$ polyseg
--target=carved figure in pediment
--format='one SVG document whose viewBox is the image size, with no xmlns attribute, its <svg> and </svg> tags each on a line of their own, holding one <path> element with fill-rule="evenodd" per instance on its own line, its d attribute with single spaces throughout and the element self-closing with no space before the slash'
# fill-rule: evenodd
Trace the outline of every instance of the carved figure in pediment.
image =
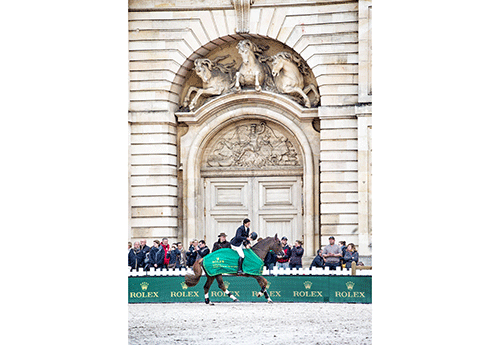
<svg viewBox="0 0 500 345">
<path fill-rule="evenodd" d="M 280 133 L 277 133 L 264 122 L 258 124 L 242 125 L 238 126 L 226 134 L 217 141 L 207 159 L 207 167 L 234 167 L 257 168 L 281 166 L 297 166 L 300 164 L 298 154 L 289 139 Z"/>
<path fill-rule="evenodd" d="M 265 62 L 266 57 L 262 55 L 263 51 L 267 50 L 269 47 L 258 45 L 247 39 L 238 42 L 237 46 L 238 52 L 242 58 L 242 63 L 236 73 L 235 87 L 237 91 L 241 91 L 241 86 L 248 85 L 254 86 L 256 91 L 258 92 L 262 90 L 262 86 L 266 84 L 266 86 L 272 84 L 272 80 L 269 67 Z"/>
<path fill-rule="evenodd" d="M 309 108 L 311 107 L 311 101 L 307 95 L 311 90 L 313 94 L 312 106 L 316 106 L 319 102 L 319 94 L 315 85 L 311 84 L 304 88 L 304 75 L 308 75 L 306 68 L 301 59 L 287 52 L 280 52 L 270 58 L 272 69 L 272 73 L 276 87 L 280 93 L 293 94 L 298 94 L 303 98 L 305 106 Z"/>
<path fill-rule="evenodd" d="M 230 56 L 226 55 L 210 60 L 205 58 L 197 59 L 194 62 L 195 67 L 193 68 L 196 73 L 203 81 L 203 88 L 199 88 L 194 86 L 190 86 L 184 99 L 183 106 L 187 108 L 188 104 L 191 111 L 195 108 L 200 96 L 206 97 L 228 93 L 230 89 L 234 86 L 234 77 L 235 69 L 233 68 L 235 64 L 234 59 L 231 63 L 223 64 L 218 62 Z M 197 92 L 194 97 L 189 103 L 190 97 L 193 92 Z"/>
</svg>

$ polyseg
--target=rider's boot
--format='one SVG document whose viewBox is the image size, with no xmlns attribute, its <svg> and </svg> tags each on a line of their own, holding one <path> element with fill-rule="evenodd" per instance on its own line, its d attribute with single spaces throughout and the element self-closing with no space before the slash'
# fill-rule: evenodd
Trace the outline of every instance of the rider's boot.
<svg viewBox="0 0 500 345">
<path fill-rule="evenodd" d="M 238 262 L 238 269 L 237 274 L 243 274 L 242 267 L 243 260 L 244 258 L 239 257 Z"/>
</svg>

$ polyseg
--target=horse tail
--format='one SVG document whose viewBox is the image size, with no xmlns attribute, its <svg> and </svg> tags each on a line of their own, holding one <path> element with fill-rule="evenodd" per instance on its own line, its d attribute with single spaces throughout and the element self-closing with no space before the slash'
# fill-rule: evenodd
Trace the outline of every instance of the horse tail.
<svg viewBox="0 0 500 345">
<path fill-rule="evenodd" d="M 202 268 L 201 264 L 203 260 L 204 259 L 199 259 L 194 263 L 193 268 L 194 276 L 193 274 L 185 275 L 185 282 L 188 287 L 192 287 L 197 285 L 201 277 L 202 273 Z"/>
</svg>

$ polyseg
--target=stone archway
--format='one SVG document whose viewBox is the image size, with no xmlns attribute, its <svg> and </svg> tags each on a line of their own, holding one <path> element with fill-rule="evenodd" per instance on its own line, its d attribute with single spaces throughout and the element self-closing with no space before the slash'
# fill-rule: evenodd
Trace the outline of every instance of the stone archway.
<svg viewBox="0 0 500 345">
<path fill-rule="evenodd" d="M 210 243 L 215 242 L 219 233 L 224 232 L 231 236 L 244 218 L 250 218 L 253 223 L 252 228 L 263 238 L 277 234 L 281 237 L 285 236 L 291 240 L 304 239 L 302 216 L 303 200 L 302 196 L 303 162 L 301 151 L 296 149 L 299 145 L 294 136 L 278 123 L 247 118 L 237 122 L 232 122 L 215 134 L 205 147 L 201 165 L 201 182 L 203 186 L 203 215 L 199 215 L 203 228 L 203 233 L 199 232 L 196 237 L 204 237 Z"/>
<path fill-rule="evenodd" d="M 315 248 L 319 244 L 319 239 L 315 237 L 314 208 L 315 199 L 314 194 L 315 177 L 313 157 L 313 150 L 304 129 L 305 123 L 301 121 L 307 119 L 307 126 L 311 126 L 309 120 L 317 116 L 316 109 L 309 109 L 305 110 L 294 102 L 283 96 L 265 92 L 257 94 L 253 92 L 243 92 L 236 94 L 231 94 L 219 97 L 192 113 L 177 113 L 179 120 L 188 124 L 189 128 L 187 132 L 181 139 L 181 161 L 183 172 L 183 216 L 183 237 L 189 239 L 198 237 L 205 231 L 204 226 L 204 179 L 201 174 L 204 154 L 213 138 L 223 129 L 238 122 L 250 120 L 256 123 L 267 121 L 281 127 L 292 136 L 297 144 L 296 149 L 301 157 L 301 173 L 303 182 L 299 189 L 303 200 L 303 214 L 299 215 L 304 240 L 305 256 L 313 256 Z"/>
</svg>

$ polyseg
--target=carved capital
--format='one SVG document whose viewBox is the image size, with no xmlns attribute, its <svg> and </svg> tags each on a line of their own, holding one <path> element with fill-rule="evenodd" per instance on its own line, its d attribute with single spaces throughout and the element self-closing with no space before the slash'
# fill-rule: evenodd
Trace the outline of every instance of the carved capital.
<svg viewBox="0 0 500 345">
<path fill-rule="evenodd" d="M 249 28 L 249 23 L 250 7 L 254 2 L 254 0 L 231 0 L 231 2 L 234 6 L 237 18 L 237 26 L 235 29 L 236 33 L 249 33 L 250 29 Z"/>
</svg>

